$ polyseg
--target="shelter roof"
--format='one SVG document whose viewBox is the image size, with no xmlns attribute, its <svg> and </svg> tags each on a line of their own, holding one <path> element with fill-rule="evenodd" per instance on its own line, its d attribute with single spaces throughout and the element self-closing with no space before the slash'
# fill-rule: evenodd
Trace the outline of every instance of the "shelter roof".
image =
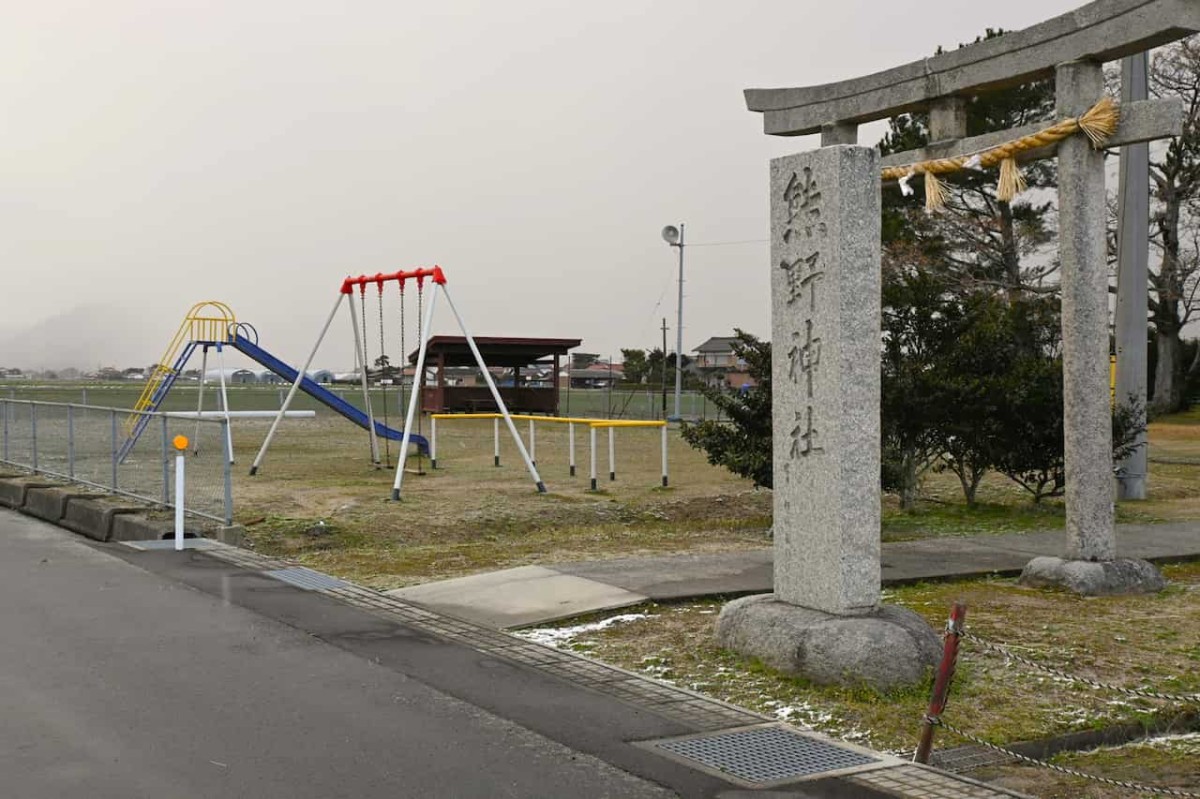
<svg viewBox="0 0 1200 799">
<path fill-rule="evenodd" d="M 496 337 L 485 337 L 475 336 L 475 341 L 487 366 L 528 366 L 544 358 L 556 355 L 564 355 L 581 344 L 581 339 Z M 427 359 L 434 360 L 439 356 L 444 356 L 446 366 L 476 366 L 475 361 L 464 336 L 435 336 L 430 338 L 427 347 Z M 408 362 L 415 364 L 417 359 L 417 350 L 408 355 Z"/>
</svg>

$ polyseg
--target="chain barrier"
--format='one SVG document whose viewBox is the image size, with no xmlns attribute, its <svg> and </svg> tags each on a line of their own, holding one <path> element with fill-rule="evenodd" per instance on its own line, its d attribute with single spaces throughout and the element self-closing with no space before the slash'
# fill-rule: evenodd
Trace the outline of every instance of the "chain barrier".
<svg viewBox="0 0 1200 799">
<path fill-rule="evenodd" d="M 1057 772 L 1108 785 L 1145 793 L 1194 799 L 1200 799 L 1200 793 L 1165 787 L 1149 785 L 1104 777 L 1055 764 L 1025 755 L 989 742 L 947 723 L 940 718 L 925 716 L 925 723 L 940 727 L 974 744 L 1005 755 L 1013 759 L 1027 764 L 1046 768 Z"/>
<path fill-rule="evenodd" d="M 1105 690 L 1136 697 L 1189 704 L 1200 704 L 1200 694 L 1170 694 L 1148 690 L 1131 688 L 1105 683 L 1077 675 L 1074 675 L 1012 652 L 1009 647 L 990 641 L 970 632 L 964 631 L 962 636 L 977 644 L 984 649 L 1047 674 L 1072 682 L 1082 683 L 1100 690 Z"/>
</svg>

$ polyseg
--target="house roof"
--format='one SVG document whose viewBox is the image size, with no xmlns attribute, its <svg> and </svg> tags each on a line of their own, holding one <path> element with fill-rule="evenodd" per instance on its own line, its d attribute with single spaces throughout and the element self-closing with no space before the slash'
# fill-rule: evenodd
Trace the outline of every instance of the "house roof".
<svg viewBox="0 0 1200 799">
<path fill-rule="evenodd" d="M 492 337 L 475 336 L 475 341 L 487 366 L 524 367 L 552 355 L 566 355 L 572 349 L 580 345 L 581 339 Z M 439 356 L 444 356 L 445 366 L 475 366 L 476 362 L 463 336 L 433 336 L 427 344 L 427 362 L 435 365 Z M 416 364 L 417 350 L 408 355 L 409 363 Z"/>
<path fill-rule="evenodd" d="M 737 338 L 733 336 L 722 337 L 718 336 L 711 337 L 692 351 L 695 352 L 713 352 L 724 353 L 733 351 L 733 342 L 737 342 Z"/>
</svg>

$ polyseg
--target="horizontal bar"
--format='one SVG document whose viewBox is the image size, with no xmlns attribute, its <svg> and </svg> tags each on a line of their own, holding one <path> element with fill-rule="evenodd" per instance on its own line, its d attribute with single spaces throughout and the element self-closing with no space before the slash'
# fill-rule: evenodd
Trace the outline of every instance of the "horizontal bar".
<svg viewBox="0 0 1200 799">
<path fill-rule="evenodd" d="M 1182 102 L 1179 97 L 1131 102 L 1121 107 L 1118 127 L 1104 147 L 1114 147 L 1176 136 L 1182 134 L 1183 120 Z M 903 166 L 926 160 L 955 157 L 986 150 L 1037 132 L 1049 126 L 1052 122 L 1040 122 L 1014 129 L 989 133 L 978 136 L 935 143 L 925 148 L 893 154 L 883 157 L 879 163 L 882 168 Z M 1048 157 L 1056 150 L 1057 144 L 1046 147 L 1027 151 L 1016 157 L 1023 162 Z"/>
<path fill-rule="evenodd" d="M 381 290 L 384 282 L 396 281 L 403 285 L 406 280 L 413 279 L 422 281 L 427 277 L 432 278 L 433 282 L 443 286 L 447 282 L 440 265 L 429 268 L 420 268 L 407 271 L 403 270 L 392 273 L 377 273 L 373 275 L 360 275 L 356 277 L 347 276 L 343 282 L 340 290 L 341 294 L 349 294 L 354 286 L 364 287 L 369 284 L 376 284 Z"/>
<path fill-rule="evenodd" d="M 810 87 L 744 90 L 748 110 L 764 113 L 764 132 L 770 135 L 794 136 L 818 133 L 825 124 L 859 124 L 927 108 L 934 99 L 952 96 L 968 96 L 1052 77 L 1058 64 L 1076 60 L 1111 61 L 1186 37 L 1200 28 L 1200 5 L 1193 0 L 1099 0 L 1038 24 L 888 70 L 853 79 Z"/>
<path fill-rule="evenodd" d="M 224 419 L 227 415 L 229 419 L 251 418 L 275 418 L 279 411 L 265 410 L 223 411 L 213 411 L 202 411 L 166 412 L 161 414 L 169 418 L 178 418 L 196 420 L 217 420 Z M 284 418 L 304 419 L 317 417 L 316 410 L 301 410 L 295 411 L 289 410 L 284 413 Z"/>
<path fill-rule="evenodd" d="M 662 421 L 640 420 L 613 420 L 588 418 L 518 415 L 514 414 L 510 417 L 514 420 L 528 420 L 541 422 L 586 424 L 597 427 L 661 427 L 666 426 L 666 422 Z M 488 419 L 503 418 L 501 414 L 493 413 L 470 413 L 452 414 L 430 414 L 431 418 L 440 420 L 455 419 Z"/>
</svg>

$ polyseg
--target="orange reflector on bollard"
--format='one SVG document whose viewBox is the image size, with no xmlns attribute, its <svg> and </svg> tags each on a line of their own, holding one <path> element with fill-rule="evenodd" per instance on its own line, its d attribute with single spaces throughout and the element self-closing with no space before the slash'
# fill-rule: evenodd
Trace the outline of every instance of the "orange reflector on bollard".
<svg viewBox="0 0 1200 799">
<path fill-rule="evenodd" d="M 173 444 L 176 449 L 180 451 L 186 450 L 189 444 L 189 441 L 187 437 L 183 435 L 176 435 L 173 440 Z"/>
</svg>

